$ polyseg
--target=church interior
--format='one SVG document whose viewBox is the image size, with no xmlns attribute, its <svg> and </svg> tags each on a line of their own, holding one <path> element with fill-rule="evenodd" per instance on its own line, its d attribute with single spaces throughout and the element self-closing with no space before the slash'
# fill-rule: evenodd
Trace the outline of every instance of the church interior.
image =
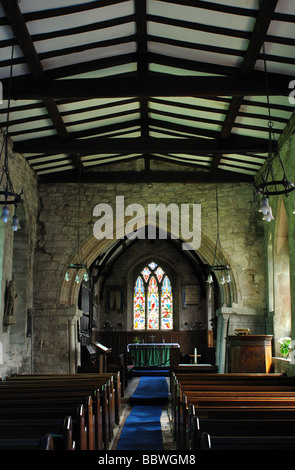
<svg viewBox="0 0 295 470">
<path fill-rule="evenodd" d="M 295 28 L 295 9 L 293 0 L 50 0 L 0 0 L 1 219 L 0 224 L 0 449 L 24 449 L 28 420 L 36 420 L 37 449 L 113 450 L 129 418 L 136 411 L 128 397 L 136 384 L 138 396 L 133 403 L 164 407 L 174 449 L 196 452 L 206 449 L 294 449 L 295 364 L 294 360 L 295 318 L 295 162 Z M 240 425 L 248 415 L 258 434 Z M 158 449 L 144 433 L 147 449 Z M 55 412 L 59 431 L 49 427 Z M 144 419 L 140 413 L 133 418 L 138 424 Z M 63 435 L 62 445 L 51 436 Z M 138 444 L 126 444 L 128 449 L 138 449 Z M 60 431 L 60 416 L 67 420 Z M 71 395 L 71 406 L 63 397 Z"/>
</svg>

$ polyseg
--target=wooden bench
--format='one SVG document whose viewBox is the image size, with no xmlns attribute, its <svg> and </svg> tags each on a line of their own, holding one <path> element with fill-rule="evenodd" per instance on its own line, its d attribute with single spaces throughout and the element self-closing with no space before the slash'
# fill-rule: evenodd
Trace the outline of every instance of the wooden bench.
<svg viewBox="0 0 295 470">
<path fill-rule="evenodd" d="M 87 443 L 85 445 L 85 434 L 79 437 L 80 446 L 82 449 L 93 448 L 100 450 L 103 446 L 107 450 L 112 433 L 115 420 L 115 413 L 113 379 L 114 374 L 99 374 L 95 376 L 87 377 L 81 374 L 51 375 L 40 376 L 16 376 L 6 379 L 0 386 L 0 412 L 5 408 L 4 413 L 9 416 L 9 412 L 25 418 L 42 413 L 42 417 L 57 416 L 68 411 L 73 412 L 79 401 L 86 397 L 87 402 L 86 407 L 87 412 L 86 419 Z M 120 400 L 117 404 L 117 413 L 119 413 Z M 95 387 L 98 383 L 102 384 L 99 389 Z M 121 399 L 120 387 L 119 385 L 119 396 Z M 92 411 L 94 403 L 95 412 Z M 90 392 L 93 396 L 87 395 Z M 102 446 L 102 438 L 104 443 Z"/>
<path fill-rule="evenodd" d="M 52 435 L 46 434 L 40 438 L 0 438 L 0 451 L 6 450 L 11 451 L 25 451 L 48 450 L 55 450 L 54 445 L 54 440 Z"/>
<path fill-rule="evenodd" d="M 203 432 L 200 439 L 200 450 L 231 451 L 293 451 L 295 444 L 295 436 L 286 436 L 282 437 L 276 436 L 211 436 L 207 433 Z"/>
<path fill-rule="evenodd" d="M 37 440 L 47 435 L 51 436 L 50 442 L 51 450 L 75 450 L 75 442 L 73 439 L 73 428 L 72 417 L 70 415 L 64 419 L 38 419 L 40 418 L 32 419 L 0 419 L 0 438 L 4 447 L 4 442 L 6 439 L 15 440 L 15 439 L 22 440 L 26 435 L 26 439 Z M 50 430 L 51 434 L 48 434 L 48 430 Z"/>
<path fill-rule="evenodd" d="M 49 380 L 51 384 L 53 379 L 57 387 L 59 382 L 63 386 L 68 383 L 70 384 L 74 381 L 77 387 L 81 384 L 80 387 L 84 386 L 83 384 L 88 383 L 89 386 L 94 388 L 101 384 L 107 387 L 109 416 L 108 418 L 109 424 L 109 435 L 112 437 L 114 425 L 119 423 L 121 411 L 121 390 L 120 373 L 116 372 L 117 373 L 103 373 L 59 374 L 44 374 L 22 375 L 15 375 L 7 379 L 4 383 L 10 384 L 10 382 L 17 383 L 19 387 L 25 387 L 27 382 L 29 382 L 29 388 L 32 382 L 40 387 L 46 387 Z"/>
<path fill-rule="evenodd" d="M 177 431 L 178 429 L 177 441 L 180 447 L 186 449 L 192 433 L 192 409 L 194 410 L 194 414 L 199 419 L 201 428 L 203 431 L 202 423 L 206 424 L 205 430 L 208 431 L 210 426 L 211 435 L 215 435 L 210 424 L 214 425 L 219 418 L 219 431 L 228 432 L 233 435 L 237 432 L 237 428 L 245 426 L 245 420 L 251 420 L 257 422 L 259 419 L 261 423 L 260 435 L 262 433 L 266 420 L 276 420 L 277 430 L 278 434 L 283 421 L 289 420 L 289 430 L 295 427 L 295 401 L 294 397 L 287 397 L 273 399 L 268 397 L 240 397 L 238 398 L 218 397 L 216 402 L 215 397 L 211 397 L 207 400 L 203 398 L 188 396 L 184 395 L 181 410 L 180 416 L 178 416 Z M 232 428 L 233 422 L 233 418 L 240 422 L 235 421 L 235 429 Z M 221 427 L 221 422 L 228 424 Z M 259 430 L 258 424 L 255 430 Z"/>
<path fill-rule="evenodd" d="M 54 414 L 56 416 L 64 417 L 66 412 L 74 416 L 79 407 L 83 406 L 85 417 L 84 419 L 87 432 L 87 449 L 94 450 L 101 440 L 102 429 L 100 424 L 100 429 L 96 427 L 96 422 L 102 424 L 100 401 L 100 394 L 98 390 L 95 396 L 95 407 L 92 396 L 80 391 L 76 392 L 72 390 L 39 390 L 35 387 L 25 390 L 16 390 L 13 388 L 0 387 L 0 412 L 2 416 L 7 413 L 6 408 L 13 408 L 14 412 L 25 414 L 23 408 L 25 407 L 32 413 L 37 414 L 41 408 L 43 415 L 49 416 Z M 83 430 L 82 422 L 79 427 L 80 431 L 80 440 L 83 439 L 82 447 L 85 448 L 84 439 L 85 433 Z"/>
<path fill-rule="evenodd" d="M 110 404 L 110 409 L 111 435 L 112 433 L 113 424 L 119 424 L 121 409 L 121 383 L 119 371 L 114 373 L 90 373 L 68 374 L 48 374 L 14 375 L 6 379 L 4 383 L 14 382 L 19 382 L 21 387 L 22 383 L 27 381 L 42 384 L 42 383 L 46 384 L 48 380 L 52 381 L 53 380 L 57 383 L 60 381 L 63 385 L 69 381 L 70 383 L 74 380 L 77 385 L 80 382 L 87 382 L 92 385 L 94 382 L 94 387 L 104 384 L 108 390 L 108 400 Z"/>
<path fill-rule="evenodd" d="M 88 450 L 88 429 L 86 425 L 85 410 L 83 405 L 76 405 L 76 409 L 73 409 L 73 406 L 64 406 L 64 404 L 56 405 L 49 402 L 35 403 L 29 403 L 20 399 L 18 403 L 16 400 L 13 404 L 9 403 L 7 406 L 0 407 L 0 415 L 2 420 L 4 419 L 13 421 L 16 420 L 23 420 L 23 421 L 39 419 L 45 420 L 52 419 L 58 419 L 63 420 L 66 415 L 71 416 L 73 425 L 73 439 L 75 442 L 75 448 L 79 450 Z"/>
<path fill-rule="evenodd" d="M 242 436 L 237 437 L 246 437 L 248 428 L 242 425 L 247 421 L 255 419 L 259 436 L 267 434 L 265 430 L 266 420 L 275 420 L 280 429 L 283 417 L 288 420 L 289 432 L 295 423 L 295 380 L 291 377 L 254 374 L 249 375 L 241 374 L 216 375 L 208 377 L 203 376 L 185 377 L 182 373 L 179 377 L 174 374 L 172 378 L 172 399 L 174 410 L 173 416 L 175 432 L 175 438 L 179 449 L 194 448 L 192 443 L 197 441 L 197 446 L 200 446 L 202 432 L 208 433 L 217 449 L 216 433 L 223 431 L 229 435 L 234 435 L 240 428 Z M 206 427 L 197 428 L 196 423 L 204 422 Z M 219 425 L 218 430 L 214 428 L 214 423 L 219 418 Z M 227 425 L 222 428 L 222 422 L 226 421 Z M 235 418 L 235 426 L 233 429 L 233 418 Z M 196 427 L 198 431 L 196 440 Z M 274 427 L 268 429 L 274 431 Z"/>
<path fill-rule="evenodd" d="M 34 402 L 40 406 L 48 403 L 51 408 L 55 405 L 55 409 L 60 403 L 64 411 L 68 405 L 71 405 L 67 412 L 73 412 L 74 408 L 80 403 L 84 404 L 87 411 L 87 426 L 89 435 L 88 440 L 91 447 L 93 446 L 93 429 L 95 428 L 96 437 L 94 442 L 98 450 L 102 450 L 102 437 L 103 435 L 105 447 L 110 440 L 110 431 L 114 421 L 110 419 L 109 399 L 108 401 L 107 390 L 104 386 L 94 390 L 93 387 L 77 387 L 73 384 L 57 385 L 53 382 L 44 387 L 44 383 L 40 388 L 35 382 L 32 386 L 20 387 L 0 387 L 0 410 L 4 406 L 12 405 L 16 401 L 19 403 L 26 401 L 29 403 Z"/>
</svg>

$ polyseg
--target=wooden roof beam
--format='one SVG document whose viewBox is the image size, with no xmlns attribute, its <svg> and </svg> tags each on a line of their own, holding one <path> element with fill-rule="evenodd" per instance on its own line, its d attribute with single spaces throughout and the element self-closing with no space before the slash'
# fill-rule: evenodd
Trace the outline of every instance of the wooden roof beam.
<svg viewBox="0 0 295 470">
<path fill-rule="evenodd" d="M 248 77 L 240 76 L 236 77 L 212 76 L 145 76 L 129 76 L 83 79 L 43 80 L 37 81 L 29 77 L 17 77 L 12 80 L 12 89 L 11 94 L 13 99 L 32 99 L 36 100 L 47 98 L 60 99 L 105 98 L 116 97 L 120 98 L 127 97 L 160 96 L 164 97 L 183 96 L 208 97 L 225 96 L 242 96 L 248 95 L 257 96 L 266 96 L 264 73 L 259 73 Z M 290 75 L 268 74 L 270 95 L 288 96 L 289 91 Z M 4 99 L 7 99 L 7 90 L 8 80 L 2 79 Z"/>
<path fill-rule="evenodd" d="M 167 184 L 172 183 L 213 183 L 217 182 L 232 183 L 242 182 L 254 184 L 254 180 L 253 176 L 231 171 L 218 170 L 215 176 L 205 171 L 145 171 L 101 171 L 84 171 L 81 178 L 81 183 L 125 183 L 130 184 L 147 183 L 163 183 Z M 55 172 L 52 174 L 40 175 L 38 178 L 40 183 L 62 183 L 77 182 L 77 172 L 69 171 L 67 172 Z"/>
<path fill-rule="evenodd" d="M 249 77 L 252 73 L 262 46 L 266 38 L 268 29 L 274 14 L 275 9 L 279 0 L 263 0 L 260 7 L 253 31 L 242 66 L 241 65 L 240 75 L 244 77 Z M 226 139 L 230 136 L 231 132 L 240 109 L 243 102 L 243 96 L 234 96 L 231 101 L 228 111 L 221 130 L 221 138 Z M 214 159 L 213 159 L 211 168 L 213 172 L 218 166 L 223 155 L 220 155 Z M 266 86 L 264 83 L 265 91 L 266 95 Z"/>
<path fill-rule="evenodd" d="M 17 41 L 23 53 L 25 59 L 34 79 L 40 81 L 46 80 L 46 75 L 44 71 L 35 47 L 20 9 L 16 0 L 0 0 L 5 13 Z M 59 136 L 63 139 L 68 139 L 69 135 L 58 108 L 53 98 L 45 95 L 42 99 L 49 116 Z M 75 155 L 70 155 L 74 164 L 77 169 L 82 168 L 79 156 Z"/>
<path fill-rule="evenodd" d="M 236 135 L 232 135 L 229 139 L 224 140 L 196 138 L 185 139 L 165 138 L 151 138 L 147 139 L 137 138 L 100 138 L 74 139 L 62 140 L 58 138 L 51 137 L 20 141 L 14 143 L 13 148 L 17 153 L 41 153 L 46 152 L 52 154 L 56 154 L 65 153 L 70 154 L 76 152 L 85 155 L 105 153 L 188 153 L 194 155 L 209 155 L 207 154 L 250 152 L 263 153 L 267 151 L 268 147 L 268 140 L 248 137 Z"/>
</svg>

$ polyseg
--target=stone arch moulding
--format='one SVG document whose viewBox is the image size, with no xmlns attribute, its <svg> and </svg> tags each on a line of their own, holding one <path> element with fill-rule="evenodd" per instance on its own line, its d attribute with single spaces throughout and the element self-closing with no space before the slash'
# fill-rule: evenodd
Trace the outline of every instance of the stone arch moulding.
<svg viewBox="0 0 295 470">
<path fill-rule="evenodd" d="M 98 240 L 92 233 L 82 244 L 80 248 L 81 254 L 81 262 L 86 263 L 89 267 L 99 255 L 111 249 L 111 248 L 117 240 L 115 239 L 106 239 Z M 67 268 L 65 265 L 63 275 L 63 280 L 60 293 L 60 304 L 66 307 L 73 306 L 77 306 L 80 287 L 80 284 L 77 284 L 73 275 L 70 281 L 65 281 L 65 275 Z M 219 286 L 222 305 L 229 307 L 234 303 L 237 303 L 237 284 L 233 269 L 231 265 L 231 283 L 222 285 L 219 283 L 220 273 L 215 274 Z M 215 244 L 207 235 L 202 234 L 200 245 L 196 252 L 205 265 L 211 265 L 213 261 Z M 122 226 L 118 227 L 119 232 L 122 233 L 126 223 L 130 218 L 126 217 L 122 222 Z M 143 228 L 149 226 L 147 219 L 145 225 L 143 224 L 139 228 Z M 167 229 L 167 236 L 173 236 L 173 234 Z M 224 258 L 229 262 L 228 257 L 223 253 Z M 74 261 L 75 253 L 73 253 L 73 257 L 69 262 Z M 158 228 L 158 224 L 154 227 Z M 177 238 L 175 233 L 174 238 Z"/>
</svg>

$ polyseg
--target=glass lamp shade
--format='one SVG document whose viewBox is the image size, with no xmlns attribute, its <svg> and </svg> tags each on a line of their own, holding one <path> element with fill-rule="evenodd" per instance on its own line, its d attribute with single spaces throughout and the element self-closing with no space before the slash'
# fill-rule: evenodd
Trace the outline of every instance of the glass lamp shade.
<svg viewBox="0 0 295 470">
<path fill-rule="evenodd" d="M 270 206 L 269 207 L 267 213 L 265 214 L 262 220 L 264 220 L 268 222 L 271 222 L 274 218 L 272 214 L 272 210 Z"/>
<path fill-rule="evenodd" d="M 13 229 L 13 231 L 16 231 L 21 228 L 19 222 L 19 217 L 16 215 L 14 215 L 12 221 L 11 226 Z"/>
<path fill-rule="evenodd" d="M 209 274 L 207 279 L 207 283 L 211 284 L 212 282 L 213 284 L 213 279 L 212 274 Z"/>
<path fill-rule="evenodd" d="M 7 223 L 9 219 L 10 215 L 9 209 L 7 205 L 6 205 L 4 206 L 3 207 L 1 217 L 1 221 L 2 219 L 4 223 Z"/>
<path fill-rule="evenodd" d="M 266 215 L 268 211 L 270 206 L 269 206 L 267 197 L 263 196 L 261 200 L 260 201 L 260 207 L 259 212 L 260 212 L 264 215 Z"/>
</svg>

